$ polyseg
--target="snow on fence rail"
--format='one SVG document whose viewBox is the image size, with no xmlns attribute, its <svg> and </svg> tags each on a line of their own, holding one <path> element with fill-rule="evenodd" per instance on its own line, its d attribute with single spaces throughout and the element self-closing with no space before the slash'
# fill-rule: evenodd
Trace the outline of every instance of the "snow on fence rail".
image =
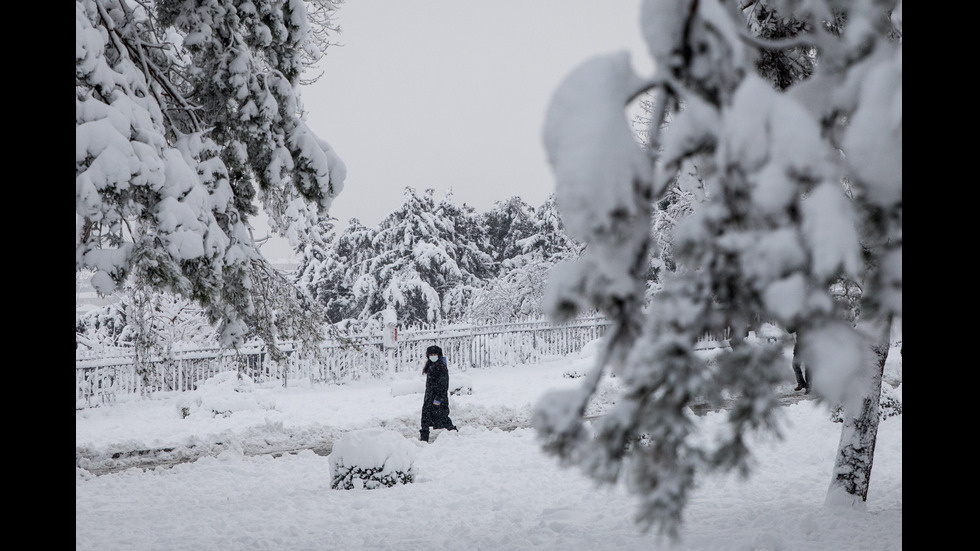
<svg viewBox="0 0 980 551">
<path fill-rule="evenodd" d="M 358 335 L 325 342 L 314 352 L 305 351 L 298 343 L 281 343 L 280 347 L 287 355 L 285 362 L 273 362 L 262 344 L 251 344 L 236 350 L 216 348 L 199 348 L 173 351 L 168 357 L 152 357 L 139 362 L 143 367 L 138 371 L 133 349 L 116 349 L 98 352 L 76 352 L 76 410 L 111 402 L 117 395 L 194 390 L 198 385 L 218 373 L 235 370 L 247 375 L 257 382 L 280 381 L 285 387 L 290 379 L 307 379 L 312 383 L 341 383 L 390 373 L 419 370 L 424 363 L 425 348 L 433 344 L 440 345 L 452 368 L 461 370 L 533 363 L 578 352 L 585 344 L 602 336 L 607 322 L 602 317 L 592 317 L 561 324 L 539 321 L 480 326 L 463 324 L 433 329 L 410 329 L 399 333 L 394 347 L 385 347 L 382 335 Z"/>
</svg>

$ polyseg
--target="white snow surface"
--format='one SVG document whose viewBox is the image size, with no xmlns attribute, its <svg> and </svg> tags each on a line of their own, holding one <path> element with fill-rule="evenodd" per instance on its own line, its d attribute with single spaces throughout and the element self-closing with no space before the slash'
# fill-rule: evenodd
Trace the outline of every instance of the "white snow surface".
<svg viewBox="0 0 980 551">
<path fill-rule="evenodd" d="M 578 389 L 598 347 L 586 346 L 583 352 L 537 364 L 450 372 L 468 381 L 472 394 L 451 395 L 452 417 L 460 431 L 434 431 L 428 444 L 417 439 L 423 374 L 419 371 L 341 386 L 261 385 L 227 376 L 217 378 L 196 391 L 118 400 L 115 405 L 76 411 L 76 551 L 152 550 L 568 550 L 777 551 L 781 550 L 890 551 L 902 548 L 902 416 L 887 418 L 880 424 L 868 501 L 860 511 L 825 504 L 842 425 L 831 421 L 828 404 L 809 399 L 783 407 L 783 440 L 762 436 L 750 442 L 758 464 L 748 480 L 715 474 L 704 479 L 689 501 L 681 541 L 674 546 L 653 531 L 644 533 L 633 521 L 637 501 L 620 486 L 598 487 L 576 469 L 567 469 L 542 452 L 534 429 L 528 427 L 532 407 L 546 390 Z M 396 466 L 411 466 L 417 472 L 413 483 L 370 489 L 331 489 L 331 456 L 323 451 L 335 443 L 332 453 L 356 454 L 359 461 L 378 461 L 397 451 Z M 151 468 L 133 468 L 96 476 L 96 467 L 113 464 L 112 454 L 163 448 L 174 456 L 211 450 L 195 461 Z M 590 412 L 594 416 L 617 397 L 617 378 L 605 377 Z M 724 411 L 691 417 L 710 435 L 724 421 Z M 885 371 L 901 377 L 901 357 L 894 347 Z M 363 439 L 351 450 L 350 434 L 385 436 Z M 788 357 L 784 390 L 791 391 L 792 375 Z"/>
</svg>

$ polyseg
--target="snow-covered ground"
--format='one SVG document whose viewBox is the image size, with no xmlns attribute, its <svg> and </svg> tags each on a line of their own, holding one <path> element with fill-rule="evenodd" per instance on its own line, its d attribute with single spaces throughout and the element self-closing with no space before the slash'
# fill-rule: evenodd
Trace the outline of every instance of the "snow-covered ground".
<svg viewBox="0 0 980 551">
<path fill-rule="evenodd" d="M 749 480 L 712 474 L 691 497 L 680 544 L 672 546 L 652 532 L 644 534 L 632 520 L 637 500 L 622 487 L 598 487 L 577 470 L 561 468 L 554 458 L 544 455 L 529 422 L 533 404 L 545 390 L 574 386 L 593 360 L 588 348 L 583 353 L 538 364 L 451 372 L 453 386 L 462 386 L 464 394 L 451 396 L 452 417 L 460 432 L 435 431 L 431 443 L 417 441 L 423 375 L 416 372 L 342 386 L 266 386 L 221 376 L 195 392 L 124 399 L 112 406 L 76 411 L 76 550 L 409 550 L 640 549 L 764 551 L 889 551 L 902 548 L 902 416 L 886 418 L 880 426 L 870 491 L 865 511 L 840 511 L 824 505 L 842 425 L 831 422 L 828 405 L 809 399 L 784 407 L 784 440 L 759 437 L 752 444 L 758 464 Z M 416 475 L 413 483 L 373 489 L 332 490 L 330 452 L 344 437 L 379 428 L 392 433 Z M 591 414 L 601 414 L 605 402 L 616 400 L 616 378 L 606 378 Z M 137 463 L 146 449 L 157 459 L 171 459 L 173 467 L 111 469 Z M 693 417 L 707 430 L 723 422 L 724 411 Z M 886 371 L 901 380 L 901 358 L 894 347 Z M 782 392 L 793 393 L 790 363 Z"/>
</svg>

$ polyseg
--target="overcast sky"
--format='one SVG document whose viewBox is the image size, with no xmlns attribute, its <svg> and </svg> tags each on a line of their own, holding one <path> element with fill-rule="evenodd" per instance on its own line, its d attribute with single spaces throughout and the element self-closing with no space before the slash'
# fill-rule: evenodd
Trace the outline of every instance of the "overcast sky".
<svg viewBox="0 0 980 551">
<path fill-rule="evenodd" d="M 467 0 L 373 0 L 342 3 L 336 19 L 343 31 L 320 64 L 324 76 L 302 91 L 310 125 L 319 137 L 330 143 L 348 167 L 346 185 L 330 210 L 342 229 L 352 217 L 372 226 L 400 205 L 404 188 L 434 189 L 438 200 L 451 188 L 456 205 L 468 204 L 483 212 L 497 201 L 516 195 L 537 208 L 555 188 L 540 137 L 546 108 L 557 85 L 575 66 L 593 56 L 620 50 L 630 50 L 636 71 L 645 76 L 652 70 L 639 30 L 639 0 L 620 0 L 604 3 L 582 0 L 502 0 L 495 2 Z M 292 254 L 284 242 L 262 248 L 271 260 Z"/>
</svg>

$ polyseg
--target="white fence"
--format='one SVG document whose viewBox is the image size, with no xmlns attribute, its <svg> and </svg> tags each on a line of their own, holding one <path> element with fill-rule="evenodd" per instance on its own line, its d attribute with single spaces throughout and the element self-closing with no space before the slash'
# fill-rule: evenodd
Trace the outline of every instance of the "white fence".
<svg viewBox="0 0 980 551">
<path fill-rule="evenodd" d="M 535 363 L 579 351 L 585 344 L 602 336 L 606 325 L 606 319 L 597 317 L 582 319 L 559 325 L 543 321 L 482 326 L 459 325 L 427 330 L 411 330 L 400 332 L 394 347 L 386 349 L 381 335 L 361 335 L 324 343 L 314 354 L 303 351 L 296 343 L 284 343 L 280 346 L 287 354 L 286 362 L 273 362 L 261 344 L 250 345 L 237 350 L 215 348 L 187 350 L 172 353 L 169 357 L 148 358 L 142 373 L 138 373 L 132 350 L 121 349 L 110 353 L 76 353 L 76 410 L 111 402 L 117 395 L 194 390 L 199 384 L 218 373 L 236 370 L 258 382 L 279 381 L 285 386 L 290 379 L 304 378 L 313 383 L 340 383 L 397 372 L 419 370 L 424 363 L 425 348 L 434 344 L 441 347 L 452 368 L 457 370 Z"/>
</svg>

